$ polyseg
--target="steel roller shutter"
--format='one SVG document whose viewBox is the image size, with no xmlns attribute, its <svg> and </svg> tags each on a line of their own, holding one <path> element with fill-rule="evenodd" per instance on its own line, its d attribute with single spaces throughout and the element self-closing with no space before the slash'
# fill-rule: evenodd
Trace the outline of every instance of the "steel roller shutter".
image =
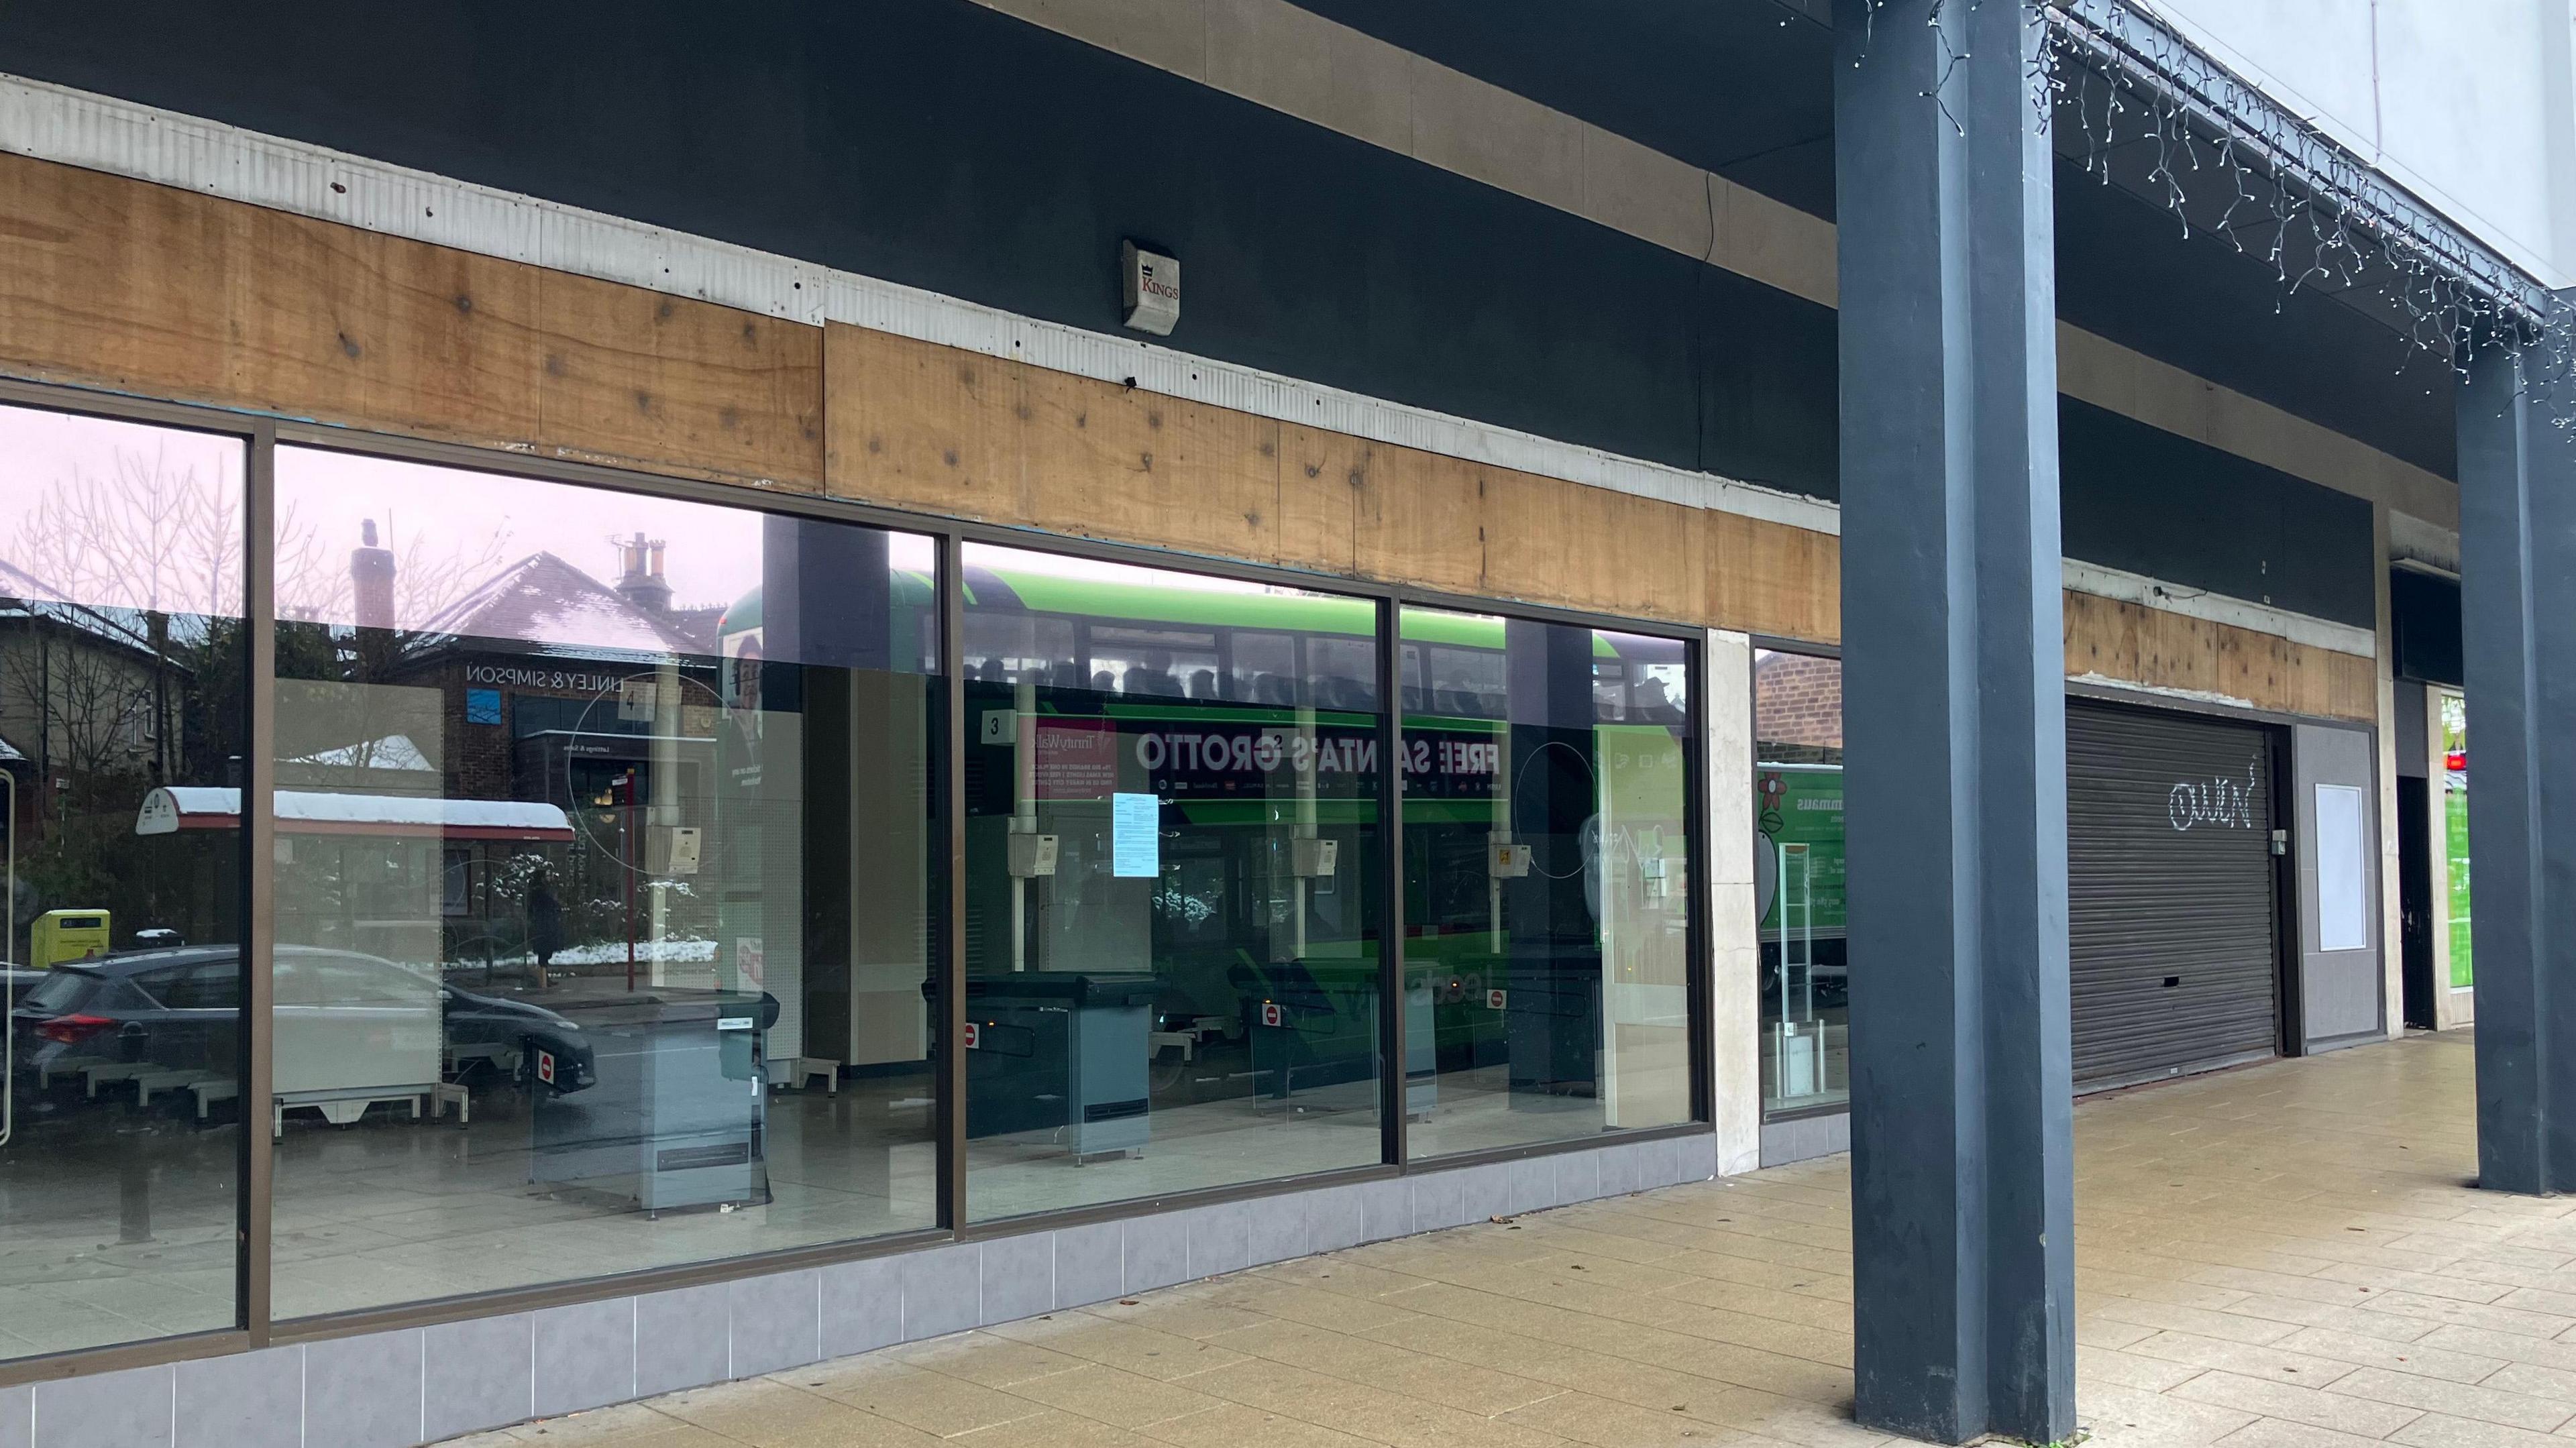
<svg viewBox="0 0 2576 1448">
<path fill-rule="evenodd" d="M 2067 710 L 2072 1071 L 2078 1089 L 2101 1089 L 2269 1056 L 2277 1049 L 2278 988 L 2271 750 L 2268 732 L 2256 726 L 2071 701 Z"/>
</svg>

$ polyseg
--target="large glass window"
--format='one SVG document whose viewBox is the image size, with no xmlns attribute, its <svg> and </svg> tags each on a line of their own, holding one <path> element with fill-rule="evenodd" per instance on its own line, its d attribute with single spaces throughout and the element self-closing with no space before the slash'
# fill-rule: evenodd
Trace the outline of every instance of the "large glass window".
<svg viewBox="0 0 2576 1448">
<path fill-rule="evenodd" d="M 251 443 L 218 435 L 0 406 L 0 1004 L 10 1019 L 0 1090 L 0 1359 L 234 1327 L 243 1230 L 265 1235 L 274 1318 L 364 1311 L 940 1227 L 942 1064 L 961 1069 L 966 1215 L 983 1221 L 1381 1164 L 1396 1102 L 1416 1158 L 1573 1140 L 1691 1119 L 1690 651 L 1682 641 L 1516 618 L 1405 608 L 1400 640 L 1382 637 L 1383 600 L 971 542 L 951 579 L 930 536 L 744 507 L 291 444 L 273 448 L 273 677 L 253 678 L 245 586 Z M 1792 1027 L 1835 1013 L 1810 1097 L 1839 1089 L 1839 928 L 1819 850 L 1794 908 L 1765 860 L 1765 969 L 1802 992 L 1766 1019 L 1766 1073 Z M 1839 767 L 1838 691 L 1830 743 L 1764 725 L 1764 776 Z M 272 898 L 249 899 L 243 790 L 273 785 Z M 274 907 L 271 1009 L 251 1020 L 242 930 L 254 902 Z M 242 1160 L 272 1144 L 272 1220 L 237 1222 Z M 243 1064 L 258 1031 L 273 1049 L 268 1111 L 248 1119 Z M 1407 930 L 1401 981 L 1387 963 L 1398 878 Z M 1402 859 L 1392 857 L 1381 796 L 1403 800 Z M 273 738 L 250 737 L 251 699 L 273 704 Z M 1833 777 L 1832 897 L 1839 901 L 1839 776 Z M 949 981 L 966 1029 L 941 1040 Z"/>
<path fill-rule="evenodd" d="M 930 765 L 943 718 L 932 541 L 878 529 L 310 449 L 280 448 L 277 465 L 277 797 L 275 1068 L 275 1312 L 288 1317 L 544 1283 L 932 1226 L 936 1212 L 928 982 L 946 836 Z M 222 813 L 222 799 L 177 799 L 176 839 Z"/>
<path fill-rule="evenodd" d="M 2468 810 L 2467 742 L 2464 695 L 2446 690 L 2438 696 L 2444 764 L 2443 822 L 2447 893 L 2447 930 L 2448 984 L 2451 989 L 2468 989 L 2474 986 Z"/>
<path fill-rule="evenodd" d="M 969 543 L 965 556 L 967 1105 L 969 1209 L 979 1220 L 1379 1162 L 1380 730 L 1375 605 L 1365 600 Z"/>
<path fill-rule="evenodd" d="M 6 834 L 0 909 L 0 989 L 10 1019 L 0 1094 L 0 1358 L 55 1352 L 234 1326 L 241 1032 L 241 832 L 221 827 L 172 833 L 162 827 L 172 798 L 235 801 L 245 745 L 244 444 L 241 440 L 15 407 L 0 409 L 0 830 Z"/>
<path fill-rule="evenodd" d="M 1690 1117 L 1688 1007 L 1691 907 L 1686 829 L 1690 731 L 1685 647 L 1677 641 L 1536 621 L 1411 609 L 1404 611 L 1402 772 L 1407 923 L 1405 1009 L 1410 1154 L 1420 1157 L 1681 1123 Z"/>
<path fill-rule="evenodd" d="M 1839 659 L 1757 649 L 1755 663 L 1756 809 L 1758 836 L 1755 858 L 1762 978 L 1761 1072 L 1766 1115 L 1839 1108 L 1848 1102 L 1848 1021 L 1844 899 L 1844 818 L 1842 771 L 1842 667 Z"/>
</svg>

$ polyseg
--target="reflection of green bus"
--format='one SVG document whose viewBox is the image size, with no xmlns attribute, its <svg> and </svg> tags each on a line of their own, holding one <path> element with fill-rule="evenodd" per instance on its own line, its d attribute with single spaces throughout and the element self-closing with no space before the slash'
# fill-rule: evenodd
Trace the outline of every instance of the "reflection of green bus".
<svg viewBox="0 0 2576 1448">
<path fill-rule="evenodd" d="M 1760 844 L 1756 854 L 1757 901 L 1767 994 L 1786 1000 L 1785 1019 L 1804 1019 L 1815 1006 L 1839 1003 L 1846 987 L 1845 840 L 1842 766 L 1837 764 L 1763 763 L 1756 765 L 1756 807 Z"/>
<path fill-rule="evenodd" d="M 1381 904 L 1376 607 L 1374 601 L 1061 560 L 1030 567 L 982 562 L 1006 550 L 968 549 L 962 636 L 967 827 L 965 959 L 970 976 L 1047 969 L 1151 969 L 1156 978 L 1157 1092 L 1245 1070 L 1268 1032 L 1285 1032 L 1297 1084 L 1374 1069 Z M 1511 940 L 1495 927 L 1495 840 L 1514 831 L 1503 618 L 1405 608 L 1400 652 L 1410 1072 L 1495 1060 L 1503 1049 Z M 1677 923 L 1686 897 L 1681 784 L 1685 650 L 1679 640 L 1592 632 L 1584 747 L 1602 840 L 1531 840 L 1542 873 L 1579 875 L 1592 893 L 1669 889 Z M 1153 879 L 1115 876 L 1113 796 L 1140 792 L 1160 802 L 1161 840 Z M 722 627 L 728 702 L 758 686 L 762 602 L 756 590 L 729 609 Z M 937 598 L 926 573 L 891 570 L 895 656 L 907 657 Z M 1042 882 L 1015 882 L 1011 835 L 1044 832 L 1058 850 Z"/>
<path fill-rule="evenodd" d="M 969 889 L 967 959 L 974 974 L 1098 957 L 1148 961 L 1160 984 L 1156 1023 L 1166 1039 L 1189 1035 L 1195 1057 L 1246 1051 L 1263 1078 L 1264 1028 L 1294 1034 L 1285 1050 L 1300 1085 L 1373 1069 L 1380 895 L 1375 605 L 1372 601 L 1120 570 L 978 567 L 970 555 L 963 637 L 968 738 L 1011 747 L 969 748 L 969 879 L 1002 879 L 1013 813 L 1057 839 L 1060 852 L 1046 890 Z M 1504 619 L 1406 608 L 1400 654 L 1409 1074 L 1500 1059 L 1505 1038 L 1512 941 L 1494 925 L 1505 882 L 1494 865 L 1497 839 L 1527 845 L 1540 873 L 1604 898 L 1670 877 L 1681 919 L 1683 647 L 1678 641 L 1595 632 L 1577 684 L 1594 840 L 1542 837 L 1514 816 L 1514 748 L 1526 775 L 1533 731 L 1507 723 Z M 1149 911 L 1084 909 L 1123 885 L 1097 873 L 1108 850 L 1107 794 L 1150 792 L 1166 821 Z M 1627 780 L 1671 770 L 1669 819 L 1657 828 Z M 1338 851 L 1331 873 L 1313 873 L 1310 840 Z M 1032 920 L 1040 896 L 1057 919 Z M 1013 948 L 1050 959 L 1008 959 Z"/>
<path fill-rule="evenodd" d="M 2464 696 L 2447 692 L 2439 696 L 2444 758 L 2444 827 L 2446 862 L 2449 986 L 2454 989 L 2470 988 L 2474 982 L 2472 951 L 2470 855 L 2468 828 L 2467 746 Z"/>
</svg>

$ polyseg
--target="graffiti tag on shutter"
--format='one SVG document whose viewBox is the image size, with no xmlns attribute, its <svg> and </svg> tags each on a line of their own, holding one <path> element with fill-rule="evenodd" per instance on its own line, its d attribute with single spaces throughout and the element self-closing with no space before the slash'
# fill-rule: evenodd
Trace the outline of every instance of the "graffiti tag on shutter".
<svg viewBox="0 0 2576 1448">
<path fill-rule="evenodd" d="M 2252 830 L 2255 826 L 2251 807 L 2256 787 L 2257 758 L 2250 756 L 2243 780 L 2222 776 L 2203 781 L 2189 780 L 2174 783 L 2168 794 L 2168 819 L 2178 833 L 2203 825 Z"/>
</svg>

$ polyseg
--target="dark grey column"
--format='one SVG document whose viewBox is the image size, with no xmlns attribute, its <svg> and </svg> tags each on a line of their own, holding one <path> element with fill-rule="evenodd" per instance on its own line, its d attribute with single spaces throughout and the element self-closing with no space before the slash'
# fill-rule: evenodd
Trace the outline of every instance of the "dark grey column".
<svg viewBox="0 0 2576 1448">
<path fill-rule="evenodd" d="M 2472 731 L 2470 832 L 2477 955 L 2476 1065 L 2480 1185 L 2531 1194 L 2576 1191 L 2576 440 L 2553 419 L 2566 408 L 2563 381 L 2536 397 L 2515 357 L 2493 350 L 2472 360 L 2458 403 L 2465 684 Z"/>
<path fill-rule="evenodd" d="M 2045 1444 L 2074 1430 L 2065 788 L 2050 149 L 2031 69 L 2042 35 L 2029 0 L 1839 0 L 1836 116 L 1840 265 L 1841 450 L 1857 1416 L 1864 1425 L 1950 1443 L 1994 1432 Z"/>
</svg>

